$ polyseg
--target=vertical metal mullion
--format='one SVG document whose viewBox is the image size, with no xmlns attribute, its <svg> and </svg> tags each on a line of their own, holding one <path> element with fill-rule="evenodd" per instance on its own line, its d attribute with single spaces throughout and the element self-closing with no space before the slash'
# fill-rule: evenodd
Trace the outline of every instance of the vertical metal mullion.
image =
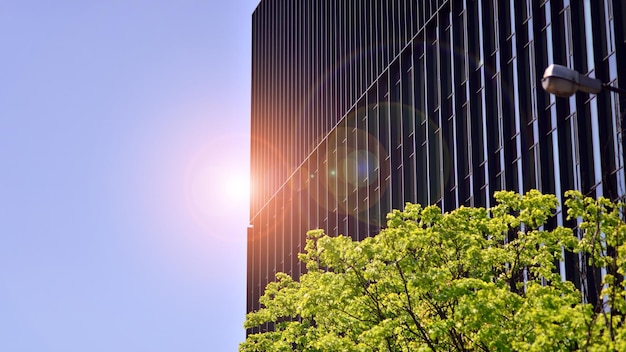
<svg viewBox="0 0 626 352">
<path fill-rule="evenodd" d="M 447 142 L 452 144 L 451 152 L 452 154 L 452 167 L 449 169 L 452 174 L 453 180 L 454 195 L 455 203 L 453 207 L 456 209 L 461 205 L 461 201 L 459 198 L 459 159 L 458 155 L 460 148 L 465 148 L 465 146 L 457 146 L 458 137 L 457 134 L 458 127 L 457 123 L 456 98 L 455 65 L 455 58 L 454 60 L 455 50 L 454 31 L 457 30 L 454 24 L 454 17 L 452 4 L 450 6 L 450 10 L 448 14 L 449 35 L 448 40 L 450 48 L 450 64 L 449 69 L 450 75 L 451 101 L 450 105 L 451 109 L 450 112 L 452 119 L 452 140 Z"/>
<path fill-rule="evenodd" d="M 488 151 L 487 128 L 486 103 L 486 92 L 485 94 L 486 78 L 485 58 L 486 54 L 484 44 L 484 39 L 482 35 L 479 35 L 479 59 L 480 93 L 481 114 L 482 134 L 481 132 L 482 144 L 482 158 L 481 167 L 484 174 L 484 184 L 482 185 L 484 194 L 485 203 L 484 206 L 488 208 L 491 206 L 491 194 L 489 180 L 489 166 Z M 482 2 L 485 0 L 478 0 L 477 8 L 478 16 L 478 33 L 484 33 L 484 19 L 482 9 Z"/>
</svg>

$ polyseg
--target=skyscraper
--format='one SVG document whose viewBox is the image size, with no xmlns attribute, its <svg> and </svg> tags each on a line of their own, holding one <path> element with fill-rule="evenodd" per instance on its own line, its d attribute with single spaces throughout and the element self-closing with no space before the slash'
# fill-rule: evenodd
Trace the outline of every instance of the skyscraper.
<svg viewBox="0 0 626 352">
<path fill-rule="evenodd" d="M 577 189 L 588 195 L 618 198 L 625 194 L 622 103 L 617 95 L 605 92 L 595 95 L 579 93 L 570 98 L 557 98 L 541 90 L 540 78 L 545 68 L 554 62 L 615 85 L 626 82 L 626 5 L 620 0 L 454 0 L 368 0 L 352 1 L 330 0 L 262 0 L 253 14 L 251 160 L 253 193 L 248 241 L 248 280 L 247 311 L 259 309 L 259 296 L 278 270 L 297 278 L 304 270 L 296 256 L 303 251 L 307 229 L 321 228 L 331 235 L 345 234 L 357 239 L 374 235 L 384 226 L 386 213 L 407 203 L 436 204 L 446 212 L 462 205 L 491 207 L 493 191 L 505 189 L 523 193 L 533 188 L 562 197 L 565 190 Z M 575 269 L 580 258 L 570 255 L 560 264 L 561 275 L 574 282 L 595 285 Z M 551 226 L 562 225 L 574 226 L 560 209 Z"/>
</svg>

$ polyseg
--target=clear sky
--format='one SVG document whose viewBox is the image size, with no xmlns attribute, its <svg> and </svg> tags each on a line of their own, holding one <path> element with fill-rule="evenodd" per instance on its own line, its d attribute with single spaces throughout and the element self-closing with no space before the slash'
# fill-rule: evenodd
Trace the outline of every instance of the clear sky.
<svg viewBox="0 0 626 352">
<path fill-rule="evenodd" d="M 233 351 L 244 338 L 246 228 L 248 221 L 249 127 L 251 15 L 259 0 L 168 0 L 44 1 L 0 1 L 0 351 Z"/>
</svg>

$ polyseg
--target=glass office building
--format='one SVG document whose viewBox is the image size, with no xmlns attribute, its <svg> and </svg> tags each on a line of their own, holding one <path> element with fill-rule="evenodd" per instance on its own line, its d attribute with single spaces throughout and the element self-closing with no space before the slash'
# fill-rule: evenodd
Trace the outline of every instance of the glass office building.
<svg viewBox="0 0 626 352">
<path fill-rule="evenodd" d="M 250 226 L 248 230 L 247 311 L 258 310 L 261 292 L 279 270 L 297 278 L 305 270 L 296 257 L 304 249 L 306 230 L 320 228 L 332 235 L 344 234 L 359 239 L 377 234 L 384 225 L 386 213 L 407 203 L 436 204 L 446 212 L 462 205 L 490 207 L 494 191 L 505 189 L 523 193 L 533 188 L 562 197 L 566 190 L 577 189 L 588 195 L 618 198 L 626 193 L 622 133 L 622 103 L 618 95 L 606 92 L 595 95 L 579 93 L 570 98 L 557 98 L 542 91 L 540 79 L 546 66 L 554 62 L 615 85 L 626 85 L 626 4 L 621 0 L 358 0 L 262 0 L 253 14 L 251 152 L 252 194 Z M 581 259 L 570 255 L 560 266 L 562 276 L 580 285 L 595 285 L 576 269 Z M 560 209 L 552 224 L 573 226 Z"/>
</svg>

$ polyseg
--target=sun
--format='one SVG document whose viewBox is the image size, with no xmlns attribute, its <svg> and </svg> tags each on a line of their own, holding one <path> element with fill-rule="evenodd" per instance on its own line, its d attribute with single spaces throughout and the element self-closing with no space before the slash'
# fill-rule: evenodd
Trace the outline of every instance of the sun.
<svg viewBox="0 0 626 352">
<path fill-rule="evenodd" d="M 240 173 L 226 175 L 222 183 L 223 187 L 224 197 L 229 198 L 231 202 L 238 204 L 244 204 L 249 201 L 250 195 L 250 181 L 247 173 L 240 172 Z"/>
<path fill-rule="evenodd" d="M 186 208 L 191 219 L 199 226 L 209 232 L 214 233 L 216 221 L 223 221 L 234 217 L 238 214 L 247 214 L 249 209 L 250 195 L 250 186 L 249 165 L 244 158 L 234 158 L 230 155 L 218 152 L 215 148 L 207 148 L 199 151 L 190 159 L 186 170 L 184 183 Z"/>
<path fill-rule="evenodd" d="M 235 167 L 239 165 L 229 165 L 225 163 L 218 166 L 207 162 L 206 164 L 193 169 L 189 182 L 188 196 L 195 211 L 201 214 L 205 217 L 213 217 L 217 214 L 241 208 L 246 209 L 250 198 L 250 184 L 248 172 L 242 167 Z"/>
</svg>

